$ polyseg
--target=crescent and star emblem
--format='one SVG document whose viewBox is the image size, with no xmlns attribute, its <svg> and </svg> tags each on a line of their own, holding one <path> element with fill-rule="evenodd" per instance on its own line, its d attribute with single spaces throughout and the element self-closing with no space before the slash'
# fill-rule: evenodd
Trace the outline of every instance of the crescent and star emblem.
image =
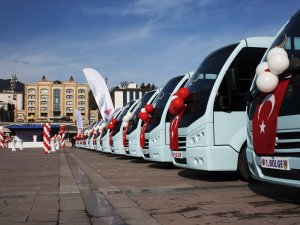
<svg viewBox="0 0 300 225">
<path fill-rule="evenodd" d="M 263 106 L 266 102 L 270 101 L 272 105 L 271 110 L 266 120 L 268 120 L 272 113 L 274 109 L 275 103 L 276 102 L 274 94 L 270 94 L 266 96 L 262 101 L 262 103 L 259 108 L 258 115 L 258 121 L 259 119 L 260 112 Z M 266 126 L 263 120 L 262 123 L 258 126 L 260 126 L 260 133 L 265 133 L 265 128 Z"/>
</svg>

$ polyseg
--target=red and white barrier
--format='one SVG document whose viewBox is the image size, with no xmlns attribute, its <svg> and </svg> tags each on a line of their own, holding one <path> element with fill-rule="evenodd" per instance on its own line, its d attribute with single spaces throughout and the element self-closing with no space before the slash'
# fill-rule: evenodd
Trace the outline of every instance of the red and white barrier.
<svg viewBox="0 0 300 225">
<path fill-rule="evenodd" d="M 50 153 L 50 135 L 51 127 L 49 123 L 45 123 L 47 124 L 43 124 L 43 143 L 45 155 L 46 154 Z"/>
<path fill-rule="evenodd" d="M 61 145 L 61 135 L 60 134 L 56 134 L 55 137 L 55 149 L 58 150 L 60 149 Z"/>
<path fill-rule="evenodd" d="M 3 128 L 4 127 L 0 126 L 0 148 L 4 148 L 4 137 Z"/>
<path fill-rule="evenodd" d="M 65 125 L 61 125 L 60 127 L 61 131 L 61 147 L 64 148 L 65 148 Z"/>
</svg>

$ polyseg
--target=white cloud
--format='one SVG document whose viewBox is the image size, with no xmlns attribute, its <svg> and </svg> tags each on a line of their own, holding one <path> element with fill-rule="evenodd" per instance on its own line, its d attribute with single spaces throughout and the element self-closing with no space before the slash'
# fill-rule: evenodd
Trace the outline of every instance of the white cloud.
<svg viewBox="0 0 300 225">
<path fill-rule="evenodd" d="M 125 11 L 128 13 L 140 14 L 155 15 L 160 15 L 163 13 L 167 13 L 171 15 L 175 15 L 174 11 L 178 11 L 189 6 L 190 5 L 195 8 L 203 8 L 209 5 L 214 3 L 216 1 L 210 0 L 200 0 L 196 1 L 192 0 L 138 0 Z"/>
</svg>

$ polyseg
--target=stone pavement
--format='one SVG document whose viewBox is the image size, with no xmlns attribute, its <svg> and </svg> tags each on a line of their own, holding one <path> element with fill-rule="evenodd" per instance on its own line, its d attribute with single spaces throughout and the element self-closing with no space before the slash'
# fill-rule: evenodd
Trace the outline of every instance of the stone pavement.
<svg viewBox="0 0 300 225">
<path fill-rule="evenodd" d="M 26 149 L 22 151 L 12 152 L 8 149 L 0 150 L 0 225 L 13 224 L 76 224 L 84 225 L 89 224 L 114 225 L 131 224 L 135 225 L 178 224 L 300 224 L 300 190 L 292 188 L 260 183 L 249 184 L 240 180 L 236 173 L 209 173 L 175 168 L 168 164 L 162 164 L 147 162 L 143 160 L 94 152 L 86 150 L 66 148 L 56 153 L 45 155 L 42 149 Z"/>
</svg>

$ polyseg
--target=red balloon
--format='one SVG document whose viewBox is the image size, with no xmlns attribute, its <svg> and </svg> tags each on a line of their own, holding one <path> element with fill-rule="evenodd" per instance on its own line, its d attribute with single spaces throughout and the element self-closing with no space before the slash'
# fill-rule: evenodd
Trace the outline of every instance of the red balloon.
<svg viewBox="0 0 300 225">
<path fill-rule="evenodd" d="M 172 105 L 173 105 L 175 111 L 177 112 L 181 111 L 184 107 L 185 104 L 183 99 L 180 97 L 177 98 L 172 101 Z"/>
<path fill-rule="evenodd" d="M 114 125 L 118 123 L 118 120 L 115 118 L 114 117 L 111 121 L 111 123 L 115 124 Z"/>
<path fill-rule="evenodd" d="M 140 117 L 141 120 L 146 121 L 148 118 L 148 113 L 146 112 L 141 112 Z"/>
<path fill-rule="evenodd" d="M 184 100 L 185 100 L 189 97 L 190 93 L 188 88 L 184 87 L 180 88 L 177 92 L 178 96 L 182 98 Z"/>
<path fill-rule="evenodd" d="M 114 128 L 114 124 L 113 123 L 109 123 L 108 125 L 108 129 L 113 130 Z"/>
<path fill-rule="evenodd" d="M 177 114 L 177 113 L 174 108 L 173 104 L 171 103 L 169 107 L 169 112 L 174 115 Z"/>
<path fill-rule="evenodd" d="M 146 104 L 148 105 L 144 105 L 146 106 L 144 107 L 147 113 L 152 113 L 154 109 L 152 105 L 150 104 Z"/>
<path fill-rule="evenodd" d="M 138 116 L 141 120 L 141 116 L 142 112 L 139 112 L 138 115 Z"/>
</svg>

